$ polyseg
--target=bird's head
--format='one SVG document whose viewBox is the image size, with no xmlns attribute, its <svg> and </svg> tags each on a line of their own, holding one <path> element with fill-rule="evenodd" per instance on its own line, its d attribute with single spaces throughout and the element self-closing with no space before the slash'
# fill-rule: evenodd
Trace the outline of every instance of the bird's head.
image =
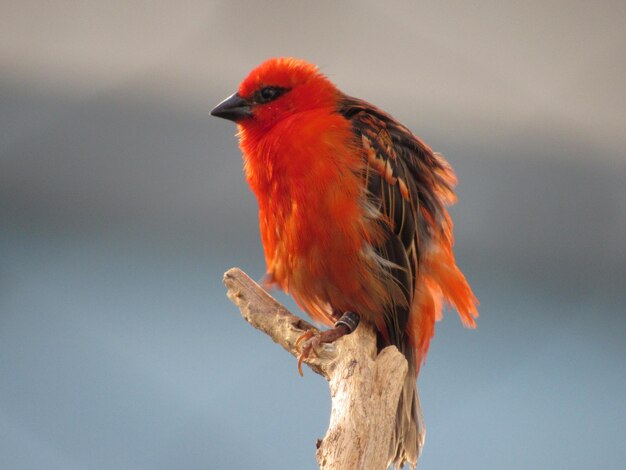
<svg viewBox="0 0 626 470">
<path fill-rule="evenodd" d="M 244 128 L 260 128 L 267 129 L 283 119 L 298 113 L 323 107 L 334 107 L 339 92 L 325 76 L 321 74 L 316 66 L 299 59 L 289 58 L 274 58 L 266 61 L 251 71 L 249 75 L 241 82 L 238 91 L 219 104 L 211 111 L 211 115 L 234 121 Z"/>
</svg>

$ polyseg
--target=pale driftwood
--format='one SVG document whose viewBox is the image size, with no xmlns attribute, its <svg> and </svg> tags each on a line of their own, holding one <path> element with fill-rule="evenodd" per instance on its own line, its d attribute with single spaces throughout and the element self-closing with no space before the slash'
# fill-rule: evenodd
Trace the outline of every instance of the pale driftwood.
<svg viewBox="0 0 626 470">
<path fill-rule="evenodd" d="M 323 440 L 318 444 L 317 459 L 321 470 L 386 470 L 389 465 L 389 448 L 395 421 L 399 397 L 408 369 L 406 358 L 392 345 L 377 354 L 375 335 L 371 327 L 362 323 L 355 332 L 340 339 L 332 344 L 325 344 L 304 362 L 328 380 L 332 403 L 329 428 Z M 302 334 L 314 327 L 309 323 L 292 314 L 242 271 L 233 267 L 224 276 L 224 282 L 228 289 L 228 297 L 236 304 L 245 320 L 268 335 L 296 358 L 300 351 L 295 342 Z"/>
</svg>

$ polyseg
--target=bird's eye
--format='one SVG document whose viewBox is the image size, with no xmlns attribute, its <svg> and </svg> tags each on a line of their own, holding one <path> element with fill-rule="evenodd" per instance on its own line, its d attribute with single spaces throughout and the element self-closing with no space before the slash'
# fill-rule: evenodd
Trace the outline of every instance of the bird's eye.
<svg viewBox="0 0 626 470">
<path fill-rule="evenodd" d="M 261 104 L 269 102 L 275 100 L 289 90 L 281 87 L 267 86 L 257 91 L 254 96 L 254 101 Z"/>
</svg>

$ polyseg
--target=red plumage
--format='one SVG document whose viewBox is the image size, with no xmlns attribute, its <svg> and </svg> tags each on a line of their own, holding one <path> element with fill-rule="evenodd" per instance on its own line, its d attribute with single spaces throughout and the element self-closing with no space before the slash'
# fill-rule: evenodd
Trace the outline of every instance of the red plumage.
<svg viewBox="0 0 626 470">
<path fill-rule="evenodd" d="M 390 460 L 399 466 L 406 460 L 415 466 L 423 438 L 420 409 L 416 393 L 415 376 L 426 356 L 436 320 L 441 317 L 442 300 L 457 308 L 464 326 L 475 327 L 477 300 L 454 260 L 452 225 L 446 206 L 455 201 L 456 176 L 445 160 L 389 115 L 369 104 L 341 93 L 316 67 L 303 61 L 289 58 L 270 59 L 252 71 L 229 102 L 228 115 L 223 110 L 215 114 L 237 121 L 246 177 L 259 202 L 259 218 L 269 280 L 293 296 L 299 305 L 317 321 L 332 326 L 337 319 L 334 312 L 354 311 L 378 330 L 382 346 L 394 344 L 408 357 L 411 372 L 399 403 L 396 434 L 390 450 Z"/>
</svg>

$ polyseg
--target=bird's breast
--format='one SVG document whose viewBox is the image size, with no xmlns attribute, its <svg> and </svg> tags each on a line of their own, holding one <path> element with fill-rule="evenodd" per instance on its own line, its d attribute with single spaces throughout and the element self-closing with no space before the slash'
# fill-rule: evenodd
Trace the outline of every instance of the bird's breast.
<svg viewBox="0 0 626 470">
<path fill-rule="evenodd" d="M 268 135 L 248 148 L 242 138 L 247 178 L 258 199 L 261 235 L 264 247 L 268 273 L 281 288 L 291 293 L 301 305 L 318 320 L 323 320 L 320 305 L 325 303 L 337 308 L 347 308 L 350 299 L 361 296 L 371 270 L 365 255 L 372 235 L 364 210 L 366 198 L 362 169 L 364 160 L 360 149 L 354 143 L 353 131 L 349 122 L 338 114 L 322 113 L 277 124 Z"/>
</svg>

